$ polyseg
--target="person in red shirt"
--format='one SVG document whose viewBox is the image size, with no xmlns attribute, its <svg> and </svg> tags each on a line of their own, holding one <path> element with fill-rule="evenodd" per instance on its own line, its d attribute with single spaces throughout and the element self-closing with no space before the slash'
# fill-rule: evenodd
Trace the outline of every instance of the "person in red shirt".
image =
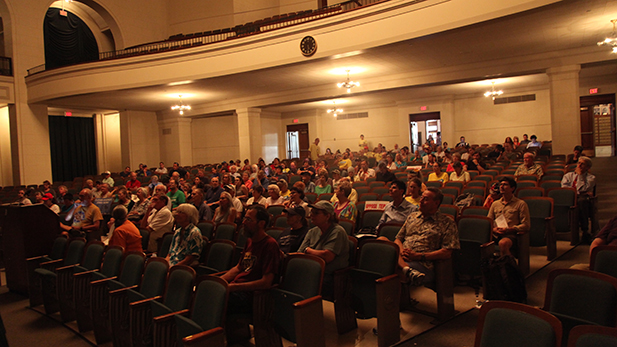
<svg viewBox="0 0 617 347">
<path fill-rule="evenodd" d="M 137 173 L 133 172 L 130 175 L 130 180 L 126 182 L 125 187 L 133 193 L 136 193 L 136 190 L 141 187 L 141 182 L 137 180 Z"/>
</svg>

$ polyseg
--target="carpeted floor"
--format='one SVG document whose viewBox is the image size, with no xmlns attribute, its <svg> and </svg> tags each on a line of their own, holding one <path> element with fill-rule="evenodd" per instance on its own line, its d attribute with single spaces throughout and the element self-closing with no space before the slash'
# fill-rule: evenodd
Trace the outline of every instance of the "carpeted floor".
<svg viewBox="0 0 617 347">
<path fill-rule="evenodd" d="M 3 285 L 0 289 L 0 311 L 6 328 L 9 345 L 13 347 L 57 347 L 87 347 L 91 345 L 87 340 L 80 337 L 71 330 L 71 322 L 66 327 L 52 317 L 45 316 L 34 310 L 27 308 L 28 302 L 26 297 L 9 292 Z M 422 346 L 453 347 L 472 346 L 474 342 L 478 310 L 473 308 L 476 298 L 473 290 L 469 287 L 455 287 L 455 308 L 461 313 L 451 320 L 438 326 L 433 326 L 430 322 L 433 318 L 416 313 L 401 312 L 402 329 L 400 346 Z M 527 279 L 528 303 L 534 306 L 542 306 L 544 301 L 545 282 L 548 272 L 555 268 L 567 268 L 574 264 L 588 262 L 588 246 L 581 245 L 573 248 L 566 242 L 560 241 L 558 247 L 558 258 L 549 264 L 542 250 L 532 250 L 531 261 L 532 275 Z M 594 166 L 591 171 L 597 176 L 597 193 L 599 202 L 598 215 L 600 227 L 604 226 L 609 219 L 617 215 L 617 183 L 614 179 L 614 174 L 617 170 L 617 157 L 593 159 Z M 327 346 L 377 346 L 377 339 L 371 331 L 376 325 L 376 319 L 358 320 L 358 329 L 344 335 L 337 335 L 334 323 L 333 304 L 324 301 Z M 435 293 L 425 288 L 419 288 L 412 294 L 414 298 L 419 299 L 423 306 L 434 309 Z M 284 346 L 292 345 L 288 341 Z"/>
</svg>

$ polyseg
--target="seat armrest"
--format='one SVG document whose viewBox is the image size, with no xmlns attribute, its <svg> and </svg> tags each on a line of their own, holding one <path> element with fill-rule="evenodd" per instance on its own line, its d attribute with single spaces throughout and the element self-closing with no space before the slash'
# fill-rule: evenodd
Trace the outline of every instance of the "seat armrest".
<svg viewBox="0 0 617 347">
<path fill-rule="evenodd" d="M 56 268 L 56 272 L 72 271 L 75 266 L 77 266 L 77 264 L 73 265 L 70 265 L 59 267 Z"/>
<path fill-rule="evenodd" d="M 119 295 L 131 289 L 136 289 L 139 287 L 136 285 L 128 287 L 127 287 L 114 290 L 109 292 L 110 295 Z"/>
<path fill-rule="evenodd" d="M 93 281 L 91 281 L 91 285 L 98 285 L 105 284 L 110 281 L 112 280 L 116 280 L 117 278 L 117 276 L 113 276 L 113 277 L 106 278 Z"/>
<path fill-rule="evenodd" d="M 92 273 L 100 271 L 97 269 L 93 269 L 95 270 L 91 270 L 79 272 L 74 274 L 75 277 L 89 276 L 93 274 Z"/>
<path fill-rule="evenodd" d="M 155 300 L 160 301 L 163 297 L 159 295 L 151 298 L 145 299 L 130 303 L 131 308 L 132 307 L 136 307 L 140 306 L 149 305 L 150 302 Z"/>
<path fill-rule="evenodd" d="M 178 315 L 187 316 L 189 315 L 189 311 L 188 309 L 184 309 L 184 310 L 174 312 L 155 317 L 153 318 L 155 322 L 156 323 L 168 320 L 173 319 L 173 316 Z"/>
<path fill-rule="evenodd" d="M 42 256 L 30 257 L 32 258 L 27 258 L 26 261 L 27 262 L 39 261 L 39 263 L 40 263 L 42 259 L 46 258 L 50 255 L 40 255 Z"/>
<path fill-rule="evenodd" d="M 225 347 L 225 333 L 224 328 L 218 327 L 197 334 L 186 337 L 183 340 L 183 345 L 189 347 L 196 346 Z"/>
<path fill-rule="evenodd" d="M 58 260 L 54 260 L 40 263 L 39 266 L 50 271 L 55 271 L 56 268 L 60 267 L 63 263 L 64 259 L 56 259 Z"/>
</svg>

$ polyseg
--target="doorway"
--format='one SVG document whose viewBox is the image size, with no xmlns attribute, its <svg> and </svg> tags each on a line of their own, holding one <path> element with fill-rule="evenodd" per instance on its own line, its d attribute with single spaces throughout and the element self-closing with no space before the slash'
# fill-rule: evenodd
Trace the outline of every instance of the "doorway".
<svg viewBox="0 0 617 347">
<path fill-rule="evenodd" d="M 599 95 L 580 97 L 581 146 L 582 146 L 586 155 L 601 157 L 615 156 L 616 139 L 615 126 L 615 97 L 612 93 L 607 95 Z"/>
<path fill-rule="evenodd" d="M 412 152 L 421 147 L 423 143 L 426 143 L 430 136 L 436 143 L 441 132 L 440 116 L 440 112 L 428 112 L 430 113 L 412 114 L 409 115 L 410 129 L 410 142 L 412 147 L 411 150 Z"/>
<path fill-rule="evenodd" d="M 309 157 L 310 153 L 309 149 L 310 145 L 308 124 L 301 124 L 287 125 L 286 136 L 286 159 L 304 158 Z"/>
</svg>

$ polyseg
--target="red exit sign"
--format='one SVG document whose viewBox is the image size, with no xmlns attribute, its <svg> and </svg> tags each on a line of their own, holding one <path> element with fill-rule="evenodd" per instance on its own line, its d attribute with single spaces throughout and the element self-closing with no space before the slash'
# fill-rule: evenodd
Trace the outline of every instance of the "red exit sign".
<svg viewBox="0 0 617 347">
<path fill-rule="evenodd" d="M 424 111 L 428 110 L 428 106 L 420 106 L 420 110 L 423 111 Z"/>
<path fill-rule="evenodd" d="M 599 92 L 599 88 L 590 88 L 589 90 L 589 94 L 597 94 Z"/>
<path fill-rule="evenodd" d="M 299 121 L 299 119 L 293 119 L 293 123 L 298 123 Z"/>
</svg>

